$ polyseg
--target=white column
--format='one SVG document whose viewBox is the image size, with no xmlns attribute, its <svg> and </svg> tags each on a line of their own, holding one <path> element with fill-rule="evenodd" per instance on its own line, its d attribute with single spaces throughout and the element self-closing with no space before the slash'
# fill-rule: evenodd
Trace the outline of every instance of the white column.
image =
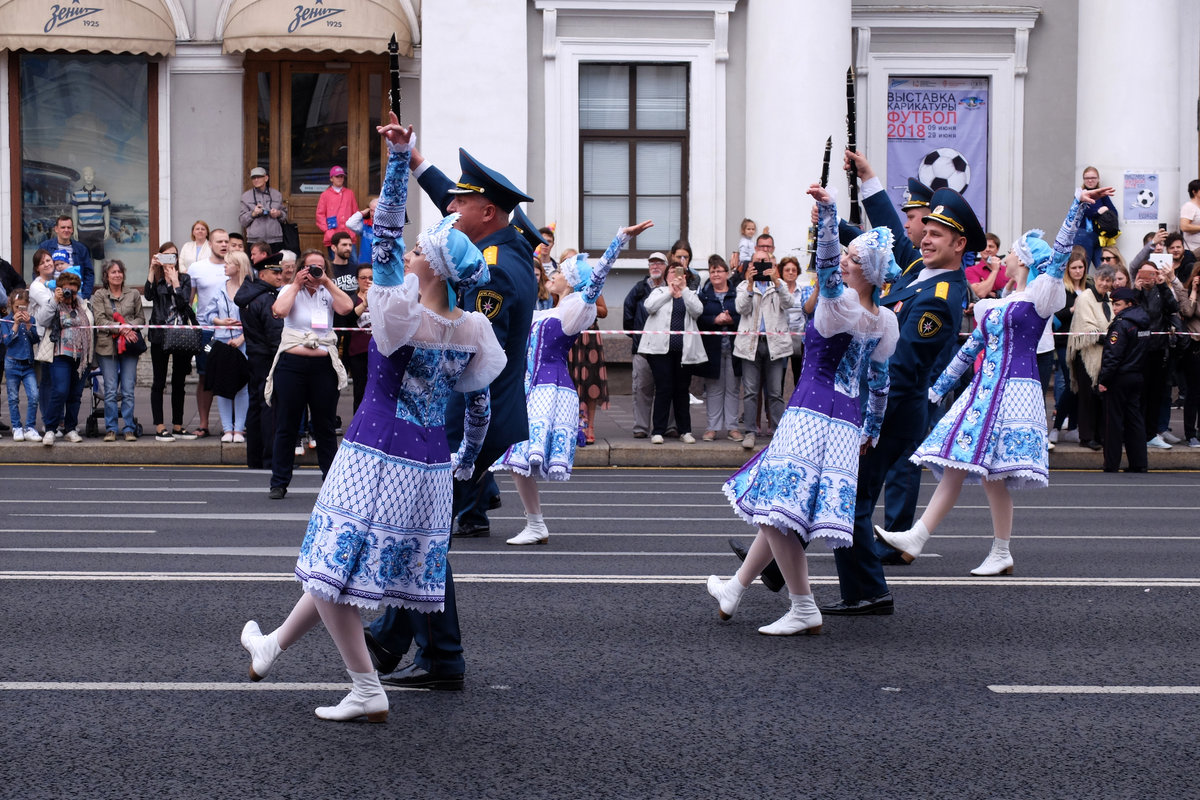
<svg viewBox="0 0 1200 800">
<path fill-rule="evenodd" d="M 1183 199 L 1179 168 L 1181 119 L 1188 119 L 1195 110 L 1178 108 L 1181 59 L 1179 28 L 1182 18 L 1179 0 L 1149 0 L 1135 4 L 1124 0 L 1087 0 L 1086 14 L 1080 2 L 1077 93 L 1076 180 L 1088 164 L 1100 170 L 1101 184 L 1116 186 L 1117 194 L 1113 199 L 1121 215 L 1120 249 L 1127 258 L 1138 253 L 1144 233 L 1156 228 L 1156 221 L 1127 222 L 1124 217 L 1123 179 L 1125 170 L 1159 174 L 1158 221 L 1166 222 L 1171 230 L 1178 227 L 1178 211 Z M 1128 53 L 1117 68 L 1104 54 Z"/>
<path fill-rule="evenodd" d="M 524 3 L 480 3 L 467 0 L 441 0 L 422 4 L 421 128 L 417 149 L 455 181 L 459 177 L 458 148 L 463 146 L 472 156 L 508 177 L 519 189 L 527 190 L 528 103 L 526 8 Z M 421 219 L 427 222 L 439 216 L 431 204 L 423 198 Z"/>
<path fill-rule="evenodd" d="M 843 214 L 845 210 L 846 184 L 841 165 L 846 139 L 845 120 L 845 72 L 851 64 L 851 1 L 842 0 L 802 3 L 791 0 L 755 0 L 747 6 L 745 159 L 746 163 L 745 215 L 756 221 L 760 230 L 769 224 L 779 258 L 797 248 L 805 249 L 812 202 L 803 191 L 819 178 L 825 140 L 833 136 L 829 186 L 835 187 Z"/>
</svg>

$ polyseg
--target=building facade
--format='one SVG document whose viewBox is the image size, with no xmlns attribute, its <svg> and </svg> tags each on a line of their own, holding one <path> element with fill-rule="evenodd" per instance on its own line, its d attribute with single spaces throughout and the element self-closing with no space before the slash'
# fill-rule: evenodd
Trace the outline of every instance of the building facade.
<svg viewBox="0 0 1200 800">
<path fill-rule="evenodd" d="M 69 6 L 48 0 L 6 0 L 0 14 L 0 253 L 30 275 L 29 256 L 59 215 L 108 199 L 105 257 L 122 257 L 137 280 L 158 242 L 185 242 L 194 220 L 237 230 L 238 202 L 251 167 L 262 166 L 282 193 L 305 246 L 319 242 L 314 209 L 332 166 L 342 166 L 362 205 L 379 188 L 383 163 L 374 126 L 388 105 L 387 39 L 395 32 L 400 42 L 402 117 L 418 127 L 420 150 L 454 176 L 459 146 L 505 173 L 537 200 L 525 209 L 537 223 L 555 223 L 558 249 L 602 250 L 618 225 L 652 216 L 657 223 L 622 260 L 607 294 L 616 300 L 641 275 L 645 255 L 685 238 L 702 268 L 709 254 L 730 255 L 743 216 L 772 229 L 779 254 L 805 252 L 810 204 L 803 190 L 819 176 L 825 141 L 833 139 L 830 180 L 844 206 L 847 193 L 840 153 L 846 142 L 847 68 L 853 67 L 858 142 L 895 197 L 909 174 L 959 187 L 1005 243 L 1029 227 L 1056 228 L 1084 165 L 1098 166 L 1104 183 L 1116 184 L 1126 253 L 1160 220 L 1175 228 L 1187 181 L 1197 175 L 1197 99 L 1200 95 L 1200 4 L 1184 0 L 1043 0 L 1013 6 L 948 1 L 935 5 L 856 0 L 84 0 Z M 425 201 L 411 208 L 412 225 L 427 223 L 437 211 Z"/>
</svg>

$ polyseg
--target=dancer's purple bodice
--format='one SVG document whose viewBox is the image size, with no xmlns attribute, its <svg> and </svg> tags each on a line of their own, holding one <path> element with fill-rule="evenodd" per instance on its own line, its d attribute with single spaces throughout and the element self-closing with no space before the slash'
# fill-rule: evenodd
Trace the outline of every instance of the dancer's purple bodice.
<svg viewBox="0 0 1200 800">
<path fill-rule="evenodd" d="M 345 440 L 394 456 L 428 464 L 444 463 L 450 459 L 445 429 L 446 401 L 472 354 L 450 350 L 436 350 L 405 345 L 387 357 L 381 355 L 373 339 L 368 348 L 368 379 L 362 402 L 345 434 Z"/>
<path fill-rule="evenodd" d="M 1004 339 L 1009 340 L 1004 355 L 1007 362 L 1002 365 L 1002 374 L 1007 378 L 1021 378 L 1040 380 L 1037 364 L 1037 345 L 1046 327 L 1046 319 L 1039 316 L 1033 303 L 1021 301 L 1008 304 L 988 311 L 982 322 L 987 340 L 987 350 L 995 350 Z"/>
<path fill-rule="evenodd" d="M 854 339 L 851 333 L 840 333 L 828 338 L 820 336 L 811 320 L 806 325 L 804 357 L 800 379 L 789 403 L 789 407 L 805 408 L 859 425 L 861 421 L 860 401 L 857 396 L 850 396 L 836 390 L 837 375 L 841 364 Z"/>
<path fill-rule="evenodd" d="M 551 384 L 571 389 L 575 389 L 568 367 L 568 354 L 579 335 L 567 335 L 563 330 L 562 321 L 553 315 L 534 322 L 528 344 L 527 364 L 533 364 L 532 385 L 546 385 Z M 527 394 L 530 387 L 528 382 L 526 388 Z"/>
</svg>

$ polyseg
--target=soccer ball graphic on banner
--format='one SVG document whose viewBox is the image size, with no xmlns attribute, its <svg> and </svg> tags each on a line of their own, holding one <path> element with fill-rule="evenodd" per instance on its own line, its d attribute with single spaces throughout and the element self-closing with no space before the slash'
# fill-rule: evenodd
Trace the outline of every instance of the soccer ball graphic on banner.
<svg viewBox="0 0 1200 800">
<path fill-rule="evenodd" d="M 1154 205 L 1156 200 L 1155 192 L 1149 189 L 1142 188 L 1144 189 L 1139 190 L 1136 196 L 1136 201 L 1139 206 L 1144 208 L 1148 208 Z"/>
<path fill-rule="evenodd" d="M 951 148 L 943 147 L 930 152 L 921 161 L 917 171 L 917 179 L 934 191 L 943 188 L 949 188 L 961 193 L 966 190 L 970 182 L 970 167 L 964 156 L 959 152 Z"/>
</svg>

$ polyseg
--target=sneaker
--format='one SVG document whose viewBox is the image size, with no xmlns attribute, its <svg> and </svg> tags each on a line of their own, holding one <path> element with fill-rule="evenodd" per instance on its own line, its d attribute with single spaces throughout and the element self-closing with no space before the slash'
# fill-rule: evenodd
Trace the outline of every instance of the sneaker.
<svg viewBox="0 0 1200 800">
<path fill-rule="evenodd" d="M 1171 445 L 1180 444 L 1183 440 L 1179 437 L 1175 435 L 1169 430 L 1160 433 L 1159 436 L 1166 442 Z"/>
<path fill-rule="evenodd" d="M 647 438 L 648 434 L 643 431 L 635 431 L 633 434 L 633 438 L 638 439 L 643 439 Z"/>
<path fill-rule="evenodd" d="M 245 441 L 244 435 L 240 433 L 234 433 L 232 439 L 232 443 L 244 443 Z"/>
<path fill-rule="evenodd" d="M 700 399 L 689 393 L 689 405 L 704 405 L 705 401 Z"/>
<path fill-rule="evenodd" d="M 756 438 L 754 432 L 747 432 L 742 440 L 742 446 L 746 449 L 754 449 L 756 442 Z"/>
<path fill-rule="evenodd" d="M 294 455 L 299 457 L 304 455 L 304 445 L 303 440 L 298 440 L 298 441 L 294 449 Z"/>
<path fill-rule="evenodd" d="M 41 442 L 42 436 L 35 428 L 31 427 L 25 429 L 24 433 L 26 442 Z"/>
<path fill-rule="evenodd" d="M 47 431 L 42 440 L 42 444 L 45 446 L 53 446 L 55 443 L 55 439 L 56 439 L 54 431 Z"/>
<path fill-rule="evenodd" d="M 164 429 L 165 430 L 155 432 L 155 441 L 160 442 L 174 442 L 175 438 L 171 431 Z"/>
<path fill-rule="evenodd" d="M 64 434 L 62 430 L 56 428 L 53 433 L 56 440 L 64 438 Z"/>
<path fill-rule="evenodd" d="M 1076 443 L 1080 442 L 1078 429 L 1067 429 L 1060 432 L 1056 441 L 1064 443 Z"/>
<path fill-rule="evenodd" d="M 654 444 L 659 444 L 659 445 L 664 443 L 664 437 L 659 434 L 654 434 L 651 438 L 651 443 Z"/>
<path fill-rule="evenodd" d="M 1187 442 L 1187 446 L 1191 448 L 1200 448 L 1200 438 L 1194 437 L 1190 437 Z"/>
<path fill-rule="evenodd" d="M 1052 428 L 1049 434 L 1049 443 L 1058 443 L 1059 439 L 1060 432 L 1058 428 Z"/>
<path fill-rule="evenodd" d="M 220 441 L 223 443 L 232 443 L 233 439 L 233 435 L 231 431 L 225 431 L 221 437 Z"/>
<path fill-rule="evenodd" d="M 684 432 L 680 437 L 681 442 L 688 444 L 694 444 L 696 440 L 692 433 L 688 432 Z"/>
<path fill-rule="evenodd" d="M 314 436 L 309 435 L 306 439 L 306 442 L 308 449 L 314 449 L 318 446 Z"/>
<path fill-rule="evenodd" d="M 715 441 L 716 437 L 716 432 L 712 430 L 708 430 L 702 435 L 702 440 L 706 442 L 711 442 Z"/>
<path fill-rule="evenodd" d="M 1161 435 L 1157 435 L 1146 442 L 1148 448 L 1165 449 L 1172 449 L 1172 445 L 1167 443 L 1162 437 Z"/>
<path fill-rule="evenodd" d="M 83 439 L 76 430 L 72 430 L 65 433 L 65 438 L 67 442 L 74 443 L 81 443 Z M 114 435 L 114 441 L 115 439 L 115 433 Z"/>
<path fill-rule="evenodd" d="M 24 442 L 26 437 L 23 428 L 14 428 L 12 435 L 14 442 Z"/>
<path fill-rule="evenodd" d="M 124 435 L 124 440 L 127 442 L 135 442 L 139 439 L 136 433 L 132 431 L 127 431 Z"/>
<path fill-rule="evenodd" d="M 105 433 L 103 440 L 105 442 L 116 442 L 117 438 L 116 432 L 110 430 Z"/>
<path fill-rule="evenodd" d="M 1052 451 L 1055 449 L 1055 445 L 1053 441 L 1048 441 L 1047 445 L 1047 449 L 1048 451 Z"/>
<path fill-rule="evenodd" d="M 277 487 L 272 487 L 269 492 L 269 499 L 276 500 L 280 500 L 285 498 L 287 491 L 286 487 L 279 486 Z"/>
<path fill-rule="evenodd" d="M 195 440 L 199 437 L 193 432 L 188 432 L 186 429 L 172 432 L 172 436 L 176 439 L 185 440 Z"/>
</svg>

